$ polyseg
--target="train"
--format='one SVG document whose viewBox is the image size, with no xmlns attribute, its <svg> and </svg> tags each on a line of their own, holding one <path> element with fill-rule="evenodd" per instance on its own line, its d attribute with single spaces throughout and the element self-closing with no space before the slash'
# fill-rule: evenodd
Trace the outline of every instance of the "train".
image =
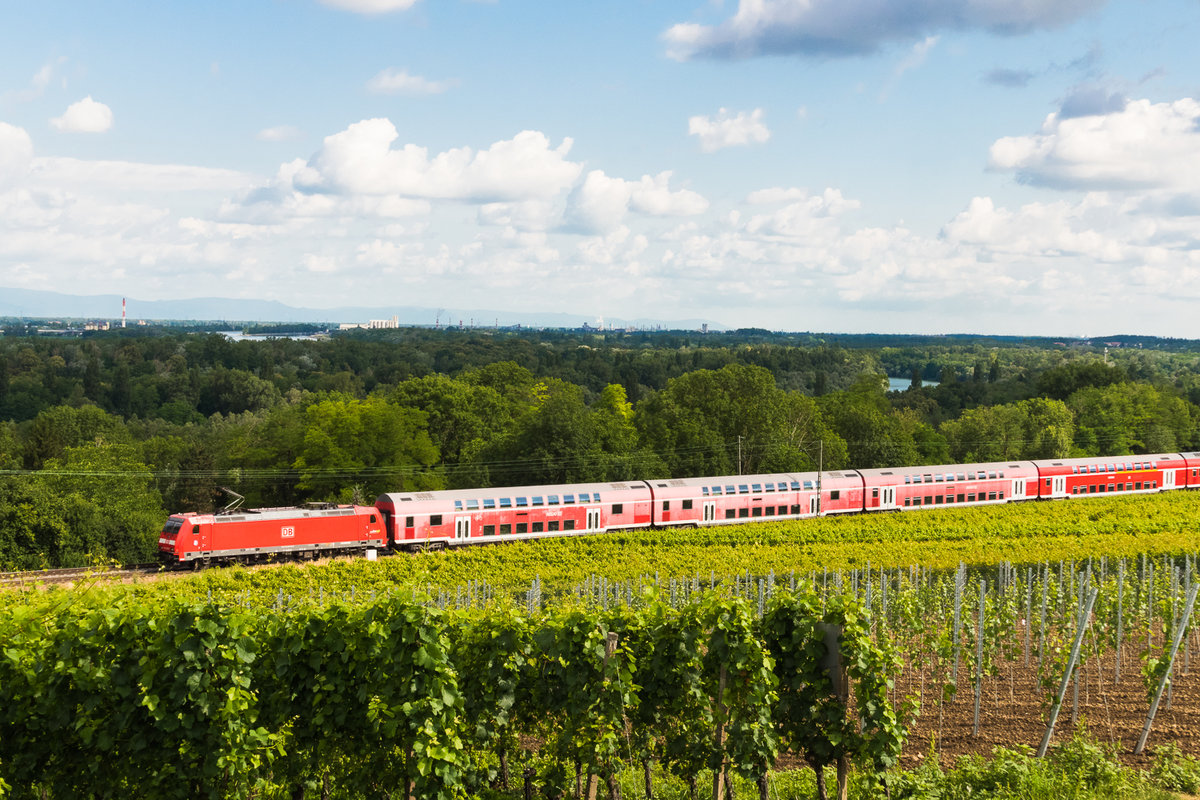
<svg viewBox="0 0 1200 800">
<path fill-rule="evenodd" d="M 853 513 L 906 512 L 942 507 L 979 506 L 1029 501 L 1141 494 L 1200 487 L 1200 453 L 1195 452 L 830 471 L 639 480 L 596 483 L 384 493 L 371 506 L 319 503 L 300 507 L 226 510 L 214 513 L 171 514 L 159 536 L 159 556 L 168 565 L 198 567 L 217 562 L 249 563 L 283 557 L 309 559 L 321 556 L 441 548 L 495 542 L 646 529 L 663 529 L 802 519 Z"/>
</svg>

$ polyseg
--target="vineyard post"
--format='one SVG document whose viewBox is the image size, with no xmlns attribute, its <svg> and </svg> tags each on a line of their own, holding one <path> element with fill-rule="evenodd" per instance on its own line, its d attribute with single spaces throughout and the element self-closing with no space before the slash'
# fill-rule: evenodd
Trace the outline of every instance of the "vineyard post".
<svg viewBox="0 0 1200 800">
<path fill-rule="evenodd" d="M 1188 674 L 1190 670 L 1190 639 L 1185 632 L 1183 643 L 1184 651 L 1184 661 L 1183 674 Z M 1189 593 L 1192 585 L 1191 572 L 1191 561 L 1189 556 L 1185 556 L 1185 569 L 1184 573 L 1185 583 L 1185 593 Z"/>
<path fill-rule="evenodd" d="M 717 727 L 715 749 L 722 760 L 720 765 L 713 775 L 713 800 L 723 800 L 723 781 L 724 773 L 723 738 L 726 713 L 723 698 L 727 675 L 725 665 L 721 665 L 719 673 L 717 700 Z"/>
<path fill-rule="evenodd" d="M 1153 700 L 1150 707 L 1143 731 L 1133 753 L 1138 756 L 1143 752 L 1165 687 L 1168 681 L 1172 664 L 1193 610 L 1197 592 L 1200 588 L 1200 584 L 1194 584 L 1189 592 L 1183 614 L 1182 624 L 1177 627 L 1167 658 L 1167 667 L 1164 671 Z"/>
<path fill-rule="evenodd" d="M 1032 598 L 1033 588 L 1032 578 L 1033 572 L 1032 567 L 1026 567 L 1026 605 L 1024 618 L 1025 624 L 1024 659 L 1024 666 L 1028 668 L 1030 661 L 1031 634 L 1032 610 Z"/>
<path fill-rule="evenodd" d="M 1080 625 L 1084 621 L 1083 612 L 1084 599 L 1087 594 L 1090 583 L 1087 574 L 1081 572 L 1080 579 L 1078 584 L 1079 592 L 1076 604 L 1076 624 Z M 1080 679 L 1078 671 L 1073 674 L 1072 709 L 1071 724 L 1075 725 L 1078 720 L 1079 696 L 1079 685 Z"/>
<path fill-rule="evenodd" d="M 979 603 L 978 626 L 976 632 L 976 658 L 974 704 L 973 736 L 979 736 L 979 716 L 982 691 L 984 622 L 986 594 L 986 580 L 979 580 Z"/>
<path fill-rule="evenodd" d="M 618 634 L 614 631 L 609 631 L 606 636 L 602 670 L 600 675 L 607 676 L 607 666 L 616 651 L 618 643 Z M 598 785 L 598 775 L 594 773 L 590 773 L 588 778 L 587 791 L 587 796 L 588 800 L 596 800 Z"/>
<path fill-rule="evenodd" d="M 955 574 L 954 593 L 953 639 L 954 651 L 954 661 L 952 673 L 952 684 L 957 688 L 958 678 L 958 668 L 960 657 L 961 607 L 962 595 L 965 579 L 965 565 L 960 562 L 958 569 Z"/>
<path fill-rule="evenodd" d="M 1125 565 L 1125 561 L 1123 557 L 1119 562 L 1118 566 L 1117 589 L 1117 618 L 1116 637 L 1115 670 L 1114 681 L 1119 683 L 1122 654 L 1123 622 L 1123 598 Z"/>
<path fill-rule="evenodd" d="M 1041 673 L 1044 660 L 1045 638 L 1046 612 L 1050 571 L 1049 563 L 1047 562 L 1042 570 L 1043 574 L 1041 604 L 1039 624 L 1038 669 L 1038 673 Z"/>
<path fill-rule="evenodd" d="M 1043 758 L 1048 748 L 1067 687 L 1073 673 L 1093 606 L 1098 594 L 1097 589 L 1092 589 L 1089 594 L 1083 612 L 1080 616 L 1078 627 L 1067 665 L 1050 711 L 1050 716 L 1047 728 L 1037 754 L 1037 758 Z"/>
</svg>

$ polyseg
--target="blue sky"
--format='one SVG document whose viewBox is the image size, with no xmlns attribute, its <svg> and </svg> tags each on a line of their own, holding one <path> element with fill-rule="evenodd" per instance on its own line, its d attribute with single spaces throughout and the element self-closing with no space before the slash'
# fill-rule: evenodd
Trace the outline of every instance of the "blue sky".
<svg viewBox="0 0 1200 800">
<path fill-rule="evenodd" d="M 0 285 L 152 300 L 207 296 L 258 297 L 306 307 L 415 305 L 436 308 L 564 311 L 580 318 L 708 319 L 716 324 L 788 330 L 1079 335 L 1130 332 L 1200 338 L 1200 2 L 977 0 L 774 0 L 575 3 L 439 0 L 246 0 L 236 3 L 26 3 L 5 10 L 0 65 Z"/>
</svg>

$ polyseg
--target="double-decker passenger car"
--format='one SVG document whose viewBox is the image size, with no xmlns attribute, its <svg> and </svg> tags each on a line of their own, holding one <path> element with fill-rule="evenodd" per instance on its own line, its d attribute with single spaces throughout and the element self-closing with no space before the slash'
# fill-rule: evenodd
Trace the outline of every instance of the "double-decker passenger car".
<svg viewBox="0 0 1200 800">
<path fill-rule="evenodd" d="M 976 505 L 1030 499 L 1038 497 L 1038 471 L 1032 462 L 997 462 L 991 463 L 904 467 L 858 470 L 863 478 L 866 496 L 863 511 L 916 509 L 948 505 Z"/>
<path fill-rule="evenodd" d="M 376 500 L 376 507 L 383 513 L 390 540 L 401 547 L 428 542 L 442 544 L 492 540 L 496 538 L 522 539 L 573 533 L 592 533 L 610 530 L 647 527 L 651 524 L 651 493 L 644 481 L 562 485 L 513 487 L 383 494 Z"/>
</svg>

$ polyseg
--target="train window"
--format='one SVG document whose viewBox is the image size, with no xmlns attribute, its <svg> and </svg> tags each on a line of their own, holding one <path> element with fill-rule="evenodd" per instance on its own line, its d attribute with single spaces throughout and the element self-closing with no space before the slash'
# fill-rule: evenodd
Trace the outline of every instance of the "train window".
<svg viewBox="0 0 1200 800">
<path fill-rule="evenodd" d="M 777 507 L 777 513 L 782 516 L 787 514 L 787 505 L 782 505 Z"/>
<path fill-rule="evenodd" d="M 532 525 L 532 533 L 538 533 L 543 532 L 543 522 L 533 522 Z"/>
<path fill-rule="evenodd" d="M 735 509 L 725 509 L 725 519 L 731 519 L 735 518 Z"/>
<path fill-rule="evenodd" d="M 1154 489 L 1158 488 L 1157 487 L 1157 481 L 1151 481 L 1150 484 L 1149 488 Z"/>
<path fill-rule="evenodd" d="M 1125 487 L 1124 483 L 1119 483 L 1117 484 L 1116 485 L 1116 491 L 1120 492 L 1124 492 Z"/>
<path fill-rule="evenodd" d="M 601 502 L 601 496 L 599 492 L 593 494 L 593 498 L 592 502 L 598 503 Z"/>
<path fill-rule="evenodd" d="M 689 510 L 693 509 L 693 499 L 686 499 L 682 501 L 682 510 Z"/>
<path fill-rule="evenodd" d="M 456 511 L 461 511 L 463 508 L 463 502 L 460 500 L 454 500 L 454 506 Z"/>
<path fill-rule="evenodd" d="M 945 499 L 943 495 L 936 495 L 935 498 L 935 504 L 943 504 Z"/>
<path fill-rule="evenodd" d="M 528 532 L 528 523 L 517 523 L 516 528 L 516 534 L 524 534 Z"/>
<path fill-rule="evenodd" d="M 727 485 L 725 488 L 725 493 L 728 495 L 736 494 L 736 487 L 732 485 Z"/>
<path fill-rule="evenodd" d="M 548 532 L 557 532 L 559 529 L 559 522 L 555 520 L 556 521 L 548 521 Z"/>
<path fill-rule="evenodd" d="M 571 504 L 575 503 L 575 495 L 563 495 L 563 504 Z"/>
<path fill-rule="evenodd" d="M 873 488 L 872 491 L 872 498 L 874 499 L 878 499 L 879 495 L 879 489 L 877 488 Z"/>
<path fill-rule="evenodd" d="M 798 505 L 792 505 L 791 508 L 791 513 L 794 515 L 799 515 L 801 512 L 801 507 Z"/>
<path fill-rule="evenodd" d="M 766 516 L 775 516 L 775 506 L 766 506 L 764 512 Z"/>
<path fill-rule="evenodd" d="M 956 480 L 963 481 L 967 479 L 967 477 L 965 473 L 959 473 Z"/>
<path fill-rule="evenodd" d="M 570 531 L 575 529 L 575 520 L 564 520 L 563 525 L 563 530 Z"/>
<path fill-rule="evenodd" d="M 494 509 L 496 506 L 495 499 L 483 499 L 483 509 Z"/>
<path fill-rule="evenodd" d="M 668 511 L 670 506 L 670 502 L 668 501 L 663 501 L 662 504 L 662 510 L 664 511 Z"/>
<path fill-rule="evenodd" d="M 840 499 L 840 490 L 832 490 L 830 494 L 830 500 L 836 500 Z"/>
<path fill-rule="evenodd" d="M 528 504 L 526 497 L 516 497 L 516 507 L 526 507 Z"/>
<path fill-rule="evenodd" d="M 911 484 L 912 480 L 912 476 L 906 475 L 904 479 L 905 484 Z"/>
<path fill-rule="evenodd" d="M 988 478 L 991 479 L 996 479 L 997 475 L 995 471 L 992 471 L 988 473 Z"/>
<path fill-rule="evenodd" d="M 371 514 L 369 518 L 369 522 L 373 524 L 377 522 L 376 515 L 372 514 Z"/>
<path fill-rule="evenodd" d="M 1142 483 L 1143 482 L 1139 481 L 1135 483 L 1136 490 L 1140 490 L 1143 488 Z"/>
<path fill-rule="evenodd" d="M 1004 498 L 1004 493 L 1005 492 L 1001 491 L 998 494 L 998 499 L 1003 500 Z"/>
<path fill-rule="evenodd" d="M 927 474 L 922 476 L 923 478 L 923 482 L 926 483 L 931 483 L 932 481 L 932 475 Z"/>
<path fill-rule="evenodd" d="M 952 473 L 948 473 L 950 474 L 946 474 L 945 478 L 947 482 L 950 482 L 955 480 L 955 475 Z"/>
<path fill-rule="evenodd" d="M 745 484 L 741 484 L 743 485 L 738 485 L 738 492 L 741 494 L 749 493 L 749 486 Z"/>
<path fill-rule="evenodd" d="M 547 495 L 547 505 L 559 505 L 559 495 Z"/>
<path fill-rule="evenodd" d="M 904 502 L 904 506 L 907 507 L 911 507 L 911 498 L 905 498 Z"/>
<path fill-rule="evenodd" d="M 500 535 L 510 535 L 512 531 L 512 524 L 500 524 Z"/>
<path fill-rule="evenodd" d="M 404 526 L 406 528 L 414 528 L 414 516 L 406 516 Z"/>
<path fill-rule="evenodd" d="M 969 493 L 967 497 L 968 497 L 968 502 L 975 502 L 976 500 L 976 494 L 974 493 Z"/>
<path fill-rule="evenodd" d="M 949 494 L 945 496 L 945 502 L 948 503 L 954 503 L 955 501 L 955 497 L 953 494 Z"/>
<path fill-rule="evenodd" d="M 764 486 L 764 492 L 775 492 L 775 483 L 766 483 Z"/>
<path fill-rule="evenodd" d="M 437 514 L 439 515 L 431 515 L 430 520 L 430 526 L 439 526 L 443 524 L 443 515 Z"/>
<path fill-rule="evenodd" d="M 512 506 L 512 502 L 511 498 L 499 498 L 499 506 L 502 508 L 509 508 Z"/>
<path fill-rule="evenodd" d="M 612 514 L 623 514 L 623 504 L 613 504 L 612 507 Z"/>
<path fill-rule="evenodd" d="M 1106 484 L 1100 484 L 1099 489 L 1100 493 L 1106 493 L 1107 489 L 1107 488 Z"/>
<path fill-rule="evenodd" d="M 478 510 L 479 505 L 478 500 L 472 499 L 466 500 L 466 510 Z"/>
<path fill-rule="evenodd" d="M 581 493 L 579 496 L 579 503 L 588 503 L 592 502 L 590 493 Z"/>
<path fill-rule="evenodd" d="M 483 536 L 494 536 L 496 531 L 496 525 L 483 525 Z"/>
<path fill-rule="evenodd" d="M 1097 491 L 1097 485 L 1093 484 L 1088 486 L 1088 493 L 1096 493 Z"/>
<path fill-rule="evenodd" d="M 709 496 L 709 488 L 707 487 L 701 487 L 702 489 L 702 496 L 706 497 Z"/>
<path fill-rule="evenodd" d="M 544 505 L 543 497 L 539 496 L 535 496 L 531 498 L 531 506 L 540 506 Z"/>
<path fill-rule="evenodd" d="M 957 497 L 957 502 L 961 503 L 965 501 L 965 495 L 963 494 L 958 494 Z"/>
<path fill-rule="evenodd" d="M 801 486 L 800 482 L 796 481 L 792 481 L 790 485 L 791 490 L 796 491 L 800 490 Z M 812 488 L 811 481 L 804 481 L 805 488 L 810 489 Z"/>
<path fill-rule="evenodd" d="M 988 500 L 993 501 L 997 499 L 996 492 L 989 492 L 988 495 Z"/>
<path fill-rule="evenodd" d="M 752 511 L 754 517 L 761 517 L 763 514 L 762 507 L 754 507 Z"/>
<path fill-rule="evenodd" d="M 749 516 L 749 508 L 739 508 L 738 511 L 738 518 L 745 518 Z"/>
<path fill-rule="evenodd" d="M 939 474 L 934 477 L 935 482 L 943 482 L 945 477 L 941 474 Z"/>
<path fill-rule="evenodd" d="M 752 491 L 755 493 L 762 493 L 762 484 L 752 484 Z"/>
</svg>

